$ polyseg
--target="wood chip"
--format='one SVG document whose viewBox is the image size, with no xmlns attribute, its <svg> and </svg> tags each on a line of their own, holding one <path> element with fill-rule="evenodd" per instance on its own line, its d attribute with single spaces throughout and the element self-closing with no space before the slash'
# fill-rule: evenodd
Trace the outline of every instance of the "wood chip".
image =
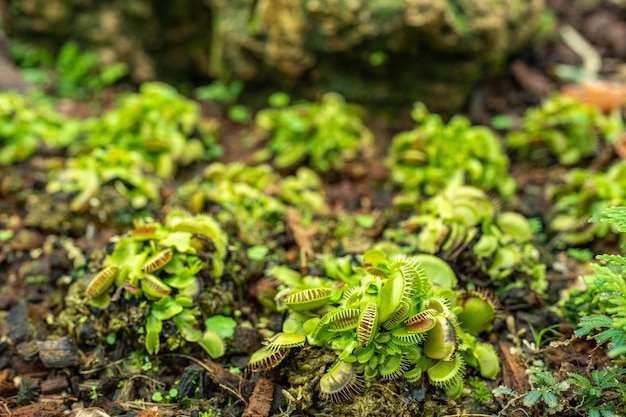
<svg viewBox="0 0 626 417">
<path fill-rule="evenodd" d="M 289 207 L 287 213 L 287 225 L 291 231 L 295 241 L 300 251 L 300 265 L 302 269 L 306 268 L 307 262 L 313 259 L 315 255 L 313 248 L 313 239 L 317 231 L 318 223 L 316 222 L 307 228 L 302 227 L 302 220 L 300 215 L 296 209 L 292 207 Z"/>
<path fill-rule="evenodd" d="M 0 417 L 63 417 L 65 414 L 66 408 L 62 403 L 49 402 L 45 403 L 41 402 L 24 406 L 10 411 L 10 415 L 4 408 L 0 408 Z"/>
<path fill-rule="evenodd" d="M 274 385 L 271 381 L 265 378 L 262 378 L 258 380 L 250 397 L 248 406 L 242 415 L 242 417 L 268 417 L 270 412 L 273 398 Z"/>
<path fill-rule="evenodd" d="M 526 367 L 519 356 L 511 353 L 512 344 L 503 342 L 500 342 L 498 345 L 502 362 L 502 372 L 504 384 L 518 393 L 522 394 L 530 390 L 530 387 L 526 373 Z"/>
</svg>

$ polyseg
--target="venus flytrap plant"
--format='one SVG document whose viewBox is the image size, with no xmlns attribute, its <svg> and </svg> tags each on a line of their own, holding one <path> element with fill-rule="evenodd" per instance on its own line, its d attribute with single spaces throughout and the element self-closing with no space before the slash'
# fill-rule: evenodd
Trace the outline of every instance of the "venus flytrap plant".
<svg viewBox="0 0 626 417">
<path fill-rule="evenodd" d="M 91 153 L 68 159 L 64 167 L 51 173 L 47 186 L 47 191 L 51 193 L 67 192 L 75 195 L 70 203 L 72 211 L 81 212 L 86 211 L 91 204 L 99 205 L 96 201 L 103 198 L 102 187 L 110 187 L 127 200 L 134 209 L 140 209 L 151 203 L 158 203 L 160 199 L 159 190 L 162 180 L 142 170 L 142 157 L 138 153 L 114 146 L 104 149 L 96 149 Z"/>
<path fill-rule="evenodd" d="M 175 174 L 178 166 L 184 166 L 201 159 L 206 159 L 219 155 L 221 151 L 212 132 L 202 125 L 200 118 L 200 108 L 196 103 L 181 96 L 174 88 L 162 83 L 146 83 L 141 86 L 139 93 L 125 96 L 117 107 L 100 118 L 93 118 L 85 122 L 84 130 L 87 137 L 85 143 L 80 143 L 72 151 L 76 153 L 83 153 L 95 149 L 108 147 L 113 143 L 129 152 L 135 152 L 142 156 L 142 168 L 162 178 L 171 179 Z"/>
<path fill-rule="evenodd" d="M 104 267 L 87 285 L 85 295 L 93 306 L 104 308 L 111 302 L 117 301 L 124 291 L 124 299 L 138 299 L 148 310 L 145 326 L 145 347 L 150 354 L 157 353 L 160 349 L 164 321 L 172 320 L 184 342 L 198 342 L 213 358 L 224 355 L 225 347 L 222 337 L 229 332 L 218 332 L 208 328 L 203 332 L 197 318 L 202 314 L 194 301 L 204 289 L 203 279 L 209 279 L 218 284 L 223 273 L 223 262 L 227 249 L 227 239 L 216 220 L 204 215 L 193 216 L 181 211 L 171 211 L 162 223 L 149 220 L 137 221 L 134 228 L 125 236 L 119 238 L 113 251 L 104 261 Z M 175 348 L 181 341 L 168 341 Z M 210 320 L 208 325 L 216 329 Z"/>
<path fill-rule="evenodd" d="M 507 145 L 524 157 L 529 158 L 536 165 L 540 160 L 546 165 L 550 164 L 551 157 L 558 158 L 559 163 L 563 165 L 573 165 L 598 153 L 603 143 L 613 143 L 624 128 L 619 115 L 607 116 L 603 115 L 600 110 L 592 106 L 584 104 L 571 97 L 559 94 L 554 94 L 539 107 L 529 108 L 526 112 L 519 129 L 511 132 L 507 138 Z"/>
<path fill-rule="evenodd" d="M 557 241 L 567 245 L 580 245 L 605 236 L 610 233 L 618 233 L 615 223 L 601 222 L 589 222 L 590 217 L 600 215 L 605 208 L 612 206 L 626 205 L 626 162 L 622 161 L 616 163 L 604 172 L 590 172 L 584 169 L 573 169 L 567 176 L 564 184 L 558 185 L 549 190 L 548 196 L 553 202 L 552 208 L 548 214 L 550 231 L 557 233 Z"/>
<path fill-rule="evenodd" d="M 0 93 L 0 165 L 7 165 L 22 161 L 29 157 L 42 145 L 53 147 L 60 147 L 68 144 L 76 135 L 78 127 L 78 121 L 64 118 L 50 106 L 41 101 L 11 92 Z"/>
<path fill-rule="evenodd" d="M 289 350 L 306 344 L 331 349 L 338 357 L 319 382 L 320 397 L 336 401 L 347 399 L 363 390 L 366 380 L 381 378 L 389 380 L 403 378 L 410 382 L 418 381 L 425 374 L 432 385 L 443 388 L 452 399 L 461 395 L 466 364 L 478 369 L 485 378 L 495 378 L 499 369 L 498 359 L 491 345 L 479 343 L 466 329 L 487 329 L 495 307 L 487 301 L 482 305 L 474 304 L 462 322 L 458 319 L 468 302 L 457 304 L 457 294 L 452 287 L 456 282 L 456 278 L 438 265 L 444 261 L 429 255 L 422 255 L 418 258 L 405 257 L 389 258 L 385 251 L 373 249 L 363 254 L 361 267 L 354 267 L 344 258 L 326 257 L 326 278 L 303 276 L 285 267 L 274 268 L 274 274 L 282 285 L 277 297 L 279 307 L 289 312 L 281 332 L 266 341 L 266 346 L 252 355 L 249 366 L 255 369 L 268 369 L 276 366 L 288 355 Z M 417 259 L 425 260 L 423 266 Z M 478 297 L 470 294 L 469 299 Z"/>
<path fill-rule="evenodd" d="M 266 244 L 268 236 L 284 233 L 288 207 L 296 207 L 304 218 L 312 219 L 314 215 L 321 215 L 328 212 L 321 186 L 321 181 L 316 173 L 307 168 L 299 168 L 295 174 L 283 178 L 268 165 L 252 167 L 237 162 L 229 164 L 213 163 L 206 168 L 203 178 L 188 183 L 182 187 L 178 198 L 194 212 L 209 210 L 208 204 L 217 204 L 224 210 L 217 214 L 224 224 L 234 224 L 238 236 L 248 244 Z"/>
<path fill-rule="evenodd" d="M 322 173 L 340 170 L 345 163 L 355 159 L 367 151 L 373 142 L 373 135 L 363 124 L 354 107 L 347 104 L 341 96 L 335 93 L 326 93 L 319 102 L 301 102 L 289 105 L 289 98 L 280 92 L 270 98 L 270 104 L 274 104 L 276 108 L 264 109 L 257 113 L 256 120 L 257 126 L 269 135 L 269 141 L 264 150 L 257 152 L 256 157 L 259 161 L 271 160 L 276 168 L 292 168 L 300 166 L 306 158 L 311 168 Z"/>
<path fill-rule="evenodd" d="M 458 177 L 462 177 L 464 182 L 487 191 L 492 190 L 496 191 L 504 198 L 512 197 L 515 187 L 515 183 L 508 173 L 509 161 L 494 133 L 482 126 L 472 126 L 468 120 L 461 116 L 455 116 L 446 125 L 439 115 L 429 113 L 423 103 L 417 103 L 411 115 L 417 126 L 412 130 L 400 133 L 393 138 L 388 164 L 391 169 L 391 180 L 403 190 L 403 196 L 396 198 L 396 203 L 414 204 L 420 195 L 435 195 Z"/>
<path fill-rule="evenodd" d="M 530 279 L 531 288 L 541 292 L 546 289 L 547 284 L 544 277 L 545 266 L 539 263 L 539 253 L 532 243 L 532 233 L 528 221 L 520 214 L 513 212 L 501 212 L 484 191 L 475 187 L 462 184 L 461 179 L 457 177 L 442 191 L 432 197 L 421 200 L 416 207 L 417 214 L 400 223 L 401 228 L 387 230 L 385 236 L 395 242 L 407 246 L 411 250 L 440 255 L 445 258 L 454 259 L 468 255 L 474 264 L 478 264 L 479 271 L 491 278 L 499 281 L 498 286 L 503 286 L 510 274 L 525 275 Z"/>
</svg>

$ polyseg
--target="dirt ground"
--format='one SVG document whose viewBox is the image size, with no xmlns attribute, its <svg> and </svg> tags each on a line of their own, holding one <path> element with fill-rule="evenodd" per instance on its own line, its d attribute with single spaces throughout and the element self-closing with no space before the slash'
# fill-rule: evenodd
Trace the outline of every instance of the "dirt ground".
<svg viewBox="0 0 626 417">
<path fill-rule="evenodd" d="M 88 334 L 81 335 L 84 344 L 77 347 L 66 338 L 54 345 L 42 342 L 55 332 L 54 319 L 62 312 L 75 267 L 88 258 L 87 268 L 94 268 L 110 248 L 109 239 L 124 230 L 122 226 L 109 222 L 100 223 L 92 216 L 76 216 L 44 192 L 50 160 L 39 156 L 18 165 L 0 168 L 0 229 L 14 231 L 13 239 L 0 242 L 0 416 L 81 416 L 200 416 L 203 410 L 215 409 L 215 416 L 313 415 L 314 411 L 291 411 L 282 390 L 288 384 L 286 372 L 274 371 L 265 375 L 230 372 L 231 367 L 245 368 L 249 355 L 261 346 L 262 336 L 257 331 L 239 327 L 225 357 L 213 363 L 200 351 L 196 355 L 162 354 L 139 375 L 131 369 L 122 369 L 120 364 L 129 354 L 130 340 L 106 347 L 90 343 Z M 557 65 L 565 64 L 580 67 L 585 60 L 559 37 L 555 37 L 512 56 L 503 72 L 488 77 L 472 94 L 465 110 L 473 122 L 489 125 L 493 116 L 502 114 L 518 116 L 567 83 L 556 76 Z M 528 327 L 541 328 L 556 324 L 565 341 L 572 335 L 572 329 L 544 307 L 554 304 L 579 274 L 589 272 L 586 265 L 570 262 L 557 253 L 548 254 L 550 290 L 545 298 L 533 293 L 508 294 L 500 303 L 507 314 L 515 316 L 517 328 L 511 329 L 502 319 L 497 323 L 490 341 L 498 346 L 503 370 L 495 385 L 506 384 L 521 393 L 527 388 L 526 364 L 509 353 L 511 330 L 532 342 Z M 591 44 L 602 60 L 600 76 L 605 79 L 626 82 L 626 6 L 617 6 L 610 2 L 547 0 L 561 27 L 570 25 Z M 343 175 L 326 178 L 325 189 L 329 206 L 367 213 L 390 205 L 390 195 L 377 186 L 388 177 L 383 165 L 355 165 L 347 168 Z M 585 366 L 594 347 L 592 342 L 577 340 L 556 349 L 545 348 L 536 352 L 534 359 L 544 360 L 558 373 Z M 251 152 L 240 145 L 247 130 L 223 117 L 220 140 L 226 151 L 222 161 L 246 160 Z M 394 133 L 411 127 L 408 109 L 397 109 L 398 118 L 393 125 L 379 118 L 368 123 L 377 138 L 380 155 Z M 253 280 L 239 289 L 245 296 L 235 302 L 236 307 L 252 318 L 261 308 L 249 299 L 266 284 L 258 272 Z M 407 393 L 416 404 L 411 415 L 438 414 L 438 407 L 423 405 L 442 400 L 434 394 L 415 388 Z M 525 212 L 541 211 L 542 207 L 532 207 L 532 195 L 525 195 L 524 184 L 542 185 L 541 173 L 529 173 L 514 167 L 513 172 L 521 186 L 520 201 L 527 201 Z M 159 402 L 149 400 L 156 389 L 167 393 L 177 381 L 178 394 Z M 504 404 L 493 403 L 468 415 L 490 415 L 498 413 Z M 196 390 L 201 390 L 200 400 L 186 402 L 177 400 Z M 80 104 L 68 103 L 69 112 L 80 113 Z M 165 199 L 176 192 L 173 185 L 163 192 Z M 370 415 L 394 415 L 393 410 L 382 410 Z M 460 410 L 465 406 L 456 404 L 447 410 Z M 195 166 L 186 175 L 199 171 L 203 167 Z M 41 351 L 50 356 L 42 362 Z M 219 112 L 207 107 L 207 114 Z M 290 243 L 295 248 L 291 237 L 285 237 Z"/>
</svg>

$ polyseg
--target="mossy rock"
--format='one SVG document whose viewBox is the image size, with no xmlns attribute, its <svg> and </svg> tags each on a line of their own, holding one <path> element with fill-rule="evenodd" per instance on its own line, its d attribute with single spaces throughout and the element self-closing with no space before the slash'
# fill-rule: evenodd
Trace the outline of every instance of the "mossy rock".
<svg viewBox="0 0 626 417">
<path fill-rule="evenodd" d="M 144 81 L 159 76 L 175 76 L 179 79 L 196 79 L 208 76 L 224 79 L 242 79 L 250 84 L 293 92 L 315 99 L 330 90 L 341 93 L 349 101 L 376 104 L 397 104 L 422 100 L 433 111 L 453 112 L 464 103 L 472 87 L 486 74 L 499 68 L 513 52 L 531 41 L 540 27 L 544 4 L 543 0 L 480 1 L 410 0 L 231 0 L 192 1 L 115 0 L 105 5 L 92 0 L 0 0 L 0 18 L 10 38 L 32 41 L 57 48 L 66 40 L 77 40 L 85 47 L 97 50 L 104 62 L 128 62 L 133 80 Z"/>
<path fill-rule="evenodd" d="M 379 104 L 400 103 L 422 100 L 434 111 L 452 111 L 462 105 L 473 85 L 487 73 L 500 68 L 509 55 L 533 39 L 539 27 L 544 5 L 542 0 L 485 1 L 379 0 L 261 0 L 213 1 L 215 20 L 211 67 L 218 76 L 255 81 L 271 81 L 284 89 L 301 92 L 310 97 L 318 97 L 327 90 L 337 91 L 351 101 Z"/>
</svg>

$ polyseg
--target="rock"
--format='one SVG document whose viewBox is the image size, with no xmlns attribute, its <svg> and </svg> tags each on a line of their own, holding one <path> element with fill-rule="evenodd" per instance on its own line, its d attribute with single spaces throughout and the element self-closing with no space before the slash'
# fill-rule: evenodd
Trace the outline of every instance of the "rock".
<svg viewBox="0 0 626 417">
<path fill-rule="evenodd" d="M 39 356 L 44 365 L 48 368 L 63 368 L 78 365 L 81 361 L 80 356 L 75 346 L 68 337 L 62 337 L 55 340 L 49 340 L 42 342 L 36 342 L 39 350 Z"/>
<path fill-rule="evenodd" d="M 66 40 L 77 40 L 82 46 L 97 50 L 103 63 L 127 62 L 134 81 L 145 81 L 166 74 L 188 79 L 211 76 L 223 79 L 240 79 L 248 82 L 247 89 L 259 86 L 273 90 L 279 89 L 316 99 L 327 91 L 338 91 L 350 101 L 374 104 L 397 104 L 423 100 L 432 111 L 454 111 L 463 104 L 472 87 L 482 78 L 501 67 L 512 53 L 532 40 L 539 28 L 544 5 L 544 0 L 494 0 L 450 2 L 446 0 L 213 0 L 199 2 L 140 0 L 115 0 L 101 4 L 93 0 L 0 0 L 0 16 L 8 34 L 21 40 L 35 40 L 56 50 Z"/>
<path fill-rule="evenodd" d="M 542 0 L 517 0 L 506 2 L 495 0 L 455 2 L 456 6 L 445 0 L 400 0 L 382 1 L 360 0 L 345 1 L 329 0 L 212 0 L 216 19 L 211 67 L 219 76 L 258 81 L 267 80 L 283 88 L 317 97 L 327 90 L 337 91 L 352 101 L 387 104 L 422 100 L 434 111 L 449 111 L 460 106 L 474 84 L 489 72 L 499 68 L 511 53 L 532 39 L 539 25 L 544 5 Z"/>
</svg>

